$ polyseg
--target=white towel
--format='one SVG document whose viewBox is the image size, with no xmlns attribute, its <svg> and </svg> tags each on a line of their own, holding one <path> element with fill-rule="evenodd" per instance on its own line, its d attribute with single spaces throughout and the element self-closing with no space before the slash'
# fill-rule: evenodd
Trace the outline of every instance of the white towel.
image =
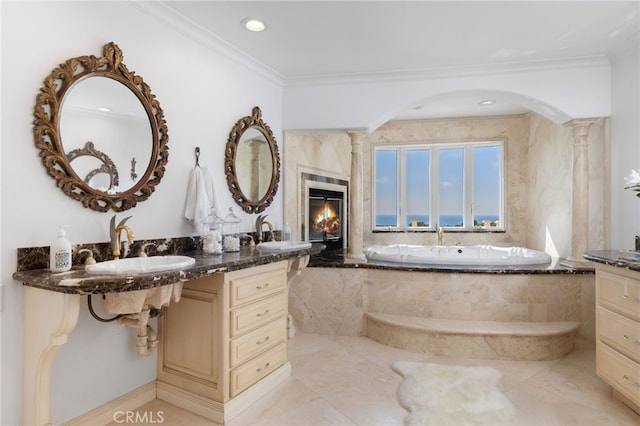
<svg viewBox="0 0 640 426">
<path fill-rule="evenodd" d="M 192 223 L 195 232 L 201 235 L 203 230 L 203 225 L 202 221 L 206 218 L 209 212 L 210 204 L 207 194 L 205 182 L 202 169 L 197 165 L 192 171 L 190 176 L 185 209 L 185 217 Z"/>
<path fill-rule="evenodd" d="M 209 208 L 214 208 L 218 215 L 220 215 L 220 210 L 218 209 L 218 205 L 217 198 L 215 192 L 215 188 L 212 176 L 209 171 L 207 167 L 205 166 L 202 171 L 205 187 L 206 192 L 209 203 Z"/>
</svg>

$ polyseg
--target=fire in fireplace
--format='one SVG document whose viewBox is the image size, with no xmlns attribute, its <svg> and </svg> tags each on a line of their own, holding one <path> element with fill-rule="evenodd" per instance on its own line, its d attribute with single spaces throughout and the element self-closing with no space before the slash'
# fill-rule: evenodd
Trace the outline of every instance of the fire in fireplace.
<svg viewBox="0 0 640 426">
<path fill-rule="evenodd" d="M 308 240 L 312 242 L 322 242 L 326 245 L 328 250 L 343 248 L 344 228 L 343 223 L 344 213 L 344 193 L 342 192 L 314 188 L 310 188 L 308 200 L 308 218 L 307 222 L 309 230 Z"/>
</svg>

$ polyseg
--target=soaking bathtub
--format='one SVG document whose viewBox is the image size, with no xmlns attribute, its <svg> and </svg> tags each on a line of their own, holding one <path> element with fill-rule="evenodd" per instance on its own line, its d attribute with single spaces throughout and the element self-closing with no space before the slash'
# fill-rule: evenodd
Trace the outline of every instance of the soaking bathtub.
<svg viewBox="0 0 640 426">
<path fill-rule="evenodd" d="M 363 251 L 367 259 L 390 262 L 420 264 L 437 265 L 499 266 L 536 265 L 550 263 L 552 259 L 546 252 L 520 247 L 500 247 L 488 245 L 462 246 L 434 246 L 399 244 L 391 245 L 377 245 L 365 247 Z"/>
</svg>

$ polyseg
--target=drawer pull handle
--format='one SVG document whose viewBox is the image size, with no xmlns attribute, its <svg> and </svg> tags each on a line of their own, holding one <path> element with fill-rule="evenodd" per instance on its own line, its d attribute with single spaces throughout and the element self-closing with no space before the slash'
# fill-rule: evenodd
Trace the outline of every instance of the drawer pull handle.
<svg viewBox="0 0 640 426">
<path fill-rule="evenodd" d="M 640 383 L 636 381 L 634 381 L 634 379 L 625 375 L 623 376 L 623 380 L 624 380 L 628 382 L 632 382 L 632 385 L 636 387 L 640 387 Z"/>
<path fill-rule="evenodd" d="M 640 340 L 636 339 L 634 340 L 630 337 L 627 335 L 623 335 L 623 339 L 626 341 L 631 342 L 631 343 L 636 345 L 640 345 Z"/>
<path fill-rule="evenodd" d="M 262 340 L 260 340 L 256 341 L 256 345 L 260 345 L 265 343 L 269 341 L 270 337 L 268 336 L 267 336 Z"/>
<path fill-rule="evenodd" d="M 635 299 L 626 294 L 624 294 L 623 297 L 626 300 L 632 301 L 633 302 L 640 303 L 640 298 L 635 298 Z"/>
<path fill-rule="evenodd" d="M 267 369 L 270 365 L 270 362 L 268 362 L 263 366 L 265 367 L 260 367 L 256 369 L 256 372 L 260 373 L 261 371 L 262 373 L 263 369 Z"/>
<path fill-rule="evenodd" d="M 259 285 L 255 287 L 256 289 L 261 290 L 267 288 L 270 284 L 271 283 L 267 283 L 263 285 Z"/>
<path fill-rule="evenodd" d="M 258 313 L 255 315 L 258 317 L 262 317 L 266 315 L 270 312 L 270 309 L 266 309 L 264 312 Z"/>
</svg>

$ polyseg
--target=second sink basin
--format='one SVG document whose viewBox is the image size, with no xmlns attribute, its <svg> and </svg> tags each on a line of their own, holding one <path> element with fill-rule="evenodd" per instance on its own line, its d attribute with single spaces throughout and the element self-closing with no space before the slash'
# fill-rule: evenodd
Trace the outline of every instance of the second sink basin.
<svg viewBox="0 0 640 426">
<path fill-rule="evenodd" d="M 165 271 L 179 269 L 191 265 L 195 263 L 195 259 L 187 256 L 175 255 L 170 255 L 166 256 L 140 257 L 114 260 L 102 262 L 86 266 L 87 273 L 113 275 L 137 273 L 145 273 Z"/>
<path fill-rule="evenodd" d="M 259 243 L 256 247 L 262 250 L 282 251 L 291 250 L 297 250 L 306 249 L 311 247 L 311 243 L 303 241 L 271 241 Z"/>
</svg>

